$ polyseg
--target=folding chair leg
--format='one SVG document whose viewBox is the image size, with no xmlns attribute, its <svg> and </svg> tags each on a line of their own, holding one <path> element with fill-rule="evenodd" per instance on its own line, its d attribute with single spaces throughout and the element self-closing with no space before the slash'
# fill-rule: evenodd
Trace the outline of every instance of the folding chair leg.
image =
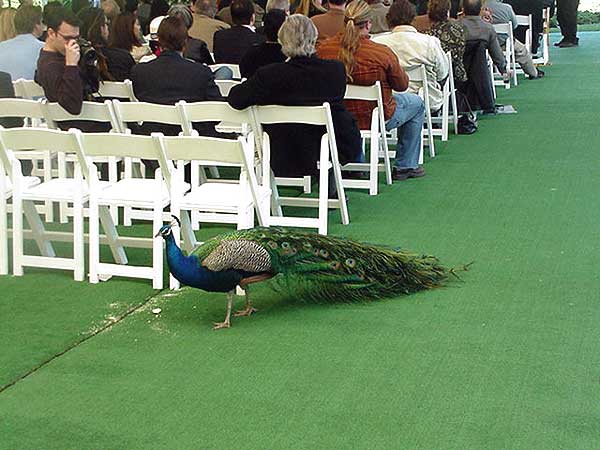
<svg viewBox="0 0 600 450">
<path fill-rule="evenodd" d="M 181 211 L 181 217 L 180 215 L 181 225 L 181 231 L 183 247 L 188 253 L 196 246 L 197 242 L 196 238 L 193 232 L 190 220 L 190 215 L 188 211 Z"/>
<path fill-rule="evenodd" d="M 163 289 L 163 240 L 155 237 L 152 244 L 153 254 L 152 260 L 153 272 L 153 289 Z M 159 203 L 155 203 L 153 211 L 153 237 L 163 225 L 162 208 Z"/>
<path fill-rule="evenodd" d="M 8 275 L 8 238 L 7 215 L 7 204 L 5 194 L 3 189 L 0 189 L 0 275 Z"/>
<path fill-rule="evenodd" d="M 22 213 L 24 213 L 32 231 L 35 240 L 42 256 L 52 257 L 56 256 L 52 243 L 45 237 L 46 232 L 42 221 L 36 209 L 34 202 L 29 200 L 22 201 L 19 207 Z M 23 237 L 23 231 L 22 220 L 21 222 L 20 230 L 21 236 L 21 256 L 23 253 L 23 245 L 22 241 Z M 13 195 L 13 224 L 15 215 L 14 208 L 15 198 Z"/>
<path fill-rule="evenodd" d="M 95 284 L 99 282 L 99 274 L 98 269 L 100 261 L 100 253 L 99 230 L 100 223 L 99 222 L 98 202 L 90 196 L 89 205 L 89 282 Z"/>
<path fill-rule="evenodd" d="M 46 183 L 52 179 L 52 161 L 50 152 L 46 152 L 43 162 L 44 180 Z M 46 222 L 54 222 L 53 206 L 53 202 L 49 200 L 45 202 L 45 218 Z"/>
<path fill-rule="evenodd" d="M 327 166 L 327 161 L 323 161 L 324 158 L 321 158 L 321 168 L 319 176 L 319 193 L 318 216 L 318 221 L 319 225 L 318 230 L 318 234 L 327 235 L 328 221 L 328 201 L 329 171 L 323 168 Z M 339 190 L 337 195 L 340 195 Z"/>
<path fill-rule="evenodd" d="M 58 178 L 63 179 L 67 177 L 66 162 L 65 154 L 61 152 L 58 155 L 58 160 L 57 164 L 58 172 Z M 68 203 L 64 201 L 60 202 L 59 209 L 60 219 L 60 223 L 64 224 L 68 223 Z"/>
<path fill-rule="evenodd" d="M 169 288 L 172 290 L 176 290 L 180 289 L 180 283 L 173 275 L 169 273 Z M 177 245 L 181 247 L 180 243 L 181 241 L 181 232 L 182 230 L 178 227 L 173 227 L 171 230 L 175 241 Z M 175 205 L 172 200 L 171 205 L 170 213 L 175 216 L 180 218 L 181 214 L 179 207 Z M 154 248 L 155 242 L 153 242 L 153 250 Z M 154 238 L 155 241 L 159 239 Z"/>
<path fill-rule="evenodd" d="M 98 207 L 98 213 L 105 235 L 110 247 L 115 263 L 124 265 L 128 263 L 128 260 L 124 248 L 119 242 L 119 237 L 116 228 L 109 210 L 107 206 L 103 205 Z"/>
<path fill-rule="evenodd" d="M 13 274 L 16 276 L 22 276 L 23 274 L 22 258 L 23 254 L 23 220 L 22 203 L 21 199 L 16 197 L 13 192 L 13 211 L 12 215 L 13 237 Z"/>
<path fill-rule="evenodd" d="M 84 271 L 85 271 L 84 252 L 84 236 L 83 213 L 83 203 L 81 198 L 76 198 L 73 203 L 73 256 L 75 269 L 74 270 L 74 279 L 77 281 L 83 281 L 85 276 Z"/>
<path fill-rule="evenodd" d="M 379 149 L 380 145 L 379 140 L 379 136 L 377 135 L 370 141 L 370 153 L 369 176 L 369 195 L 373 196 L 378 194 L 378 185 L 379 163 Z"/>
</svg>

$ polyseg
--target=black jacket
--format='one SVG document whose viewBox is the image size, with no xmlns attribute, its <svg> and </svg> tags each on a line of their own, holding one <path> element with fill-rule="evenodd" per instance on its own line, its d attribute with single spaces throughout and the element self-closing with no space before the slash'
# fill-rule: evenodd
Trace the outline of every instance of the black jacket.
<svg viewBox="0 0 600 450">
<path fill-rule="evenodd" d="M 265 36 L 256 33 L 244 26 L 238 25 L 231 28 L 217 31 L 214 35 L 214 41 L 213 46 L 215 63 L 220 63 L 239 64 L 242 58 L 252 45 L 259 44 L 265 41 Z"/>
<path fill-rule="evenodd" d="M 281 63 L 286 61 L 286 56 L 282 53 L 280 43 L 265 42 L 261 44 L 252 46 L 243 57 L 240 62 L 240 73 L 243 78 L 249 78 L 254 75 L 257 69 L 263 66 L 273 63 Z"/>
<path fill-rule="evenodd" d="M 130 78 L 132 69 L 135 65 L 135 61 L 130 53 L 126 50 L 118 48 L 113 48 L 103 47 L 101 50 L 107 61 L 108 71 L 115 81 L 123 81 Z"/>
<path fill-rule="evenodd" d="M 153 103 L 172 105 L 181 100 L 193 102 L 212 100 L 222 100 L 219 90 L 214 81 L 213 72 L 205 65 L 193 62 L 182 57 L 179 53 L 171 51 L 164 51 L 155 60 L 145 63 L 137 64 L 132 70 L 131 77 L 134 93 L 138 100 Z M 167 135 L 176 135 L 180 130 L 179 126 L 151 123 L 145 122 L 140 131 L 144 134 L 159 131 Z"/>
<path fill-rule="evenodd" d="M 5 72 L 0 72 L 0 98 L 15 98 L 15 93 L 10 74 Z M 7 128 L 19 127 L 23 126 L 23 119 L 15 117 L 7 117 L 3 118 L 0 118 L 0 126 Z"/>
<path fill-rule="evenodd" d="M 227 99 L 230 105 L 238 110 L 254 105 L 316 106 L 328 101 L 331 107 L 340 163 L 344 163 L 359 160 L 361 152 L 361 142 L 360 133 L 355 119 L 345 108 L 343 101 L 346 88 L 346 76 L 343 64 L 338 61 L 320 59 L 316 57 L 296 57 L 285 63 L 272 64 L 259 68 L 253 77 L 241 84 L 232 88 Z M 279 124 L 264 127 L 271 140 L 271 165 L 276 176 L 299 176 L 317 173 L 321 137 L 325 131 L 324 127 L 298 124 Z"/>
<path fill-rule="evenodd" d="M 210 65 L 214 64 L 214 61 L 206 43 L 202 40 L 190 37 L 189 36 L 186 42 L 186 46 L 184 52 L 184 57 L 203 64 Z"/>
</svg>

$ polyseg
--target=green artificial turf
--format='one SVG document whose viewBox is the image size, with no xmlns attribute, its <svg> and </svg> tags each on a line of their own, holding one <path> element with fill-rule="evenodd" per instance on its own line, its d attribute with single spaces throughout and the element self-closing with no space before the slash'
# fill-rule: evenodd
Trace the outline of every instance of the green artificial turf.
<svg viewBox="0 0 600 450">
<path fill-rule="evenodd" d="M 325 449 L 476 449 L 600 449 L 600 283 L 598 279 L 600 224 L 597 119 L 600 108 L 600 33 L 583 33 L 579 48 L 554 50 L 545 80 L 525 81 L 515 89 L 499 91 L 499 102 L 514 105 L 519 114 L 480 118 L 480 130 L 472 136 L 452 136 L 448 143 L 437 143 L 438 157 L 426 162 L 427 177 L 385 186 L 376 198 L 360 192 L 350 192 L 351 225 L 340 226 L 337 213 L 330 213 L 331 233 L 435 254 L 449 266 L 475 261 L 470 271 L 446 288 L 364 304 L 341 305 L 303 304 L 289 295 L 284 299 L 264 285 L 253 290 L 258 315 L 234 319 L 232 329 L 213 332 L 211 323 L 224 318 L 225 296 L 188 289 L 161 293 L 109 329 L 90 338 L 0 393 L 0 449 Z M 106 316 L 110 302 L 139 304 L 152 292 L 149 283 L 113 280 L 97 286 L 71 282 L 69 277 L 46 272 L 17 279 L 1 279 L 1 306 L 0 337 L 9 326 L 7 349 L 18 349 L 7 362 L 13 375 L 76 340 L 78 335 Z M 49 339 L 31 343 L 31 336 L 46 324 L 54 324 Z M 33 355 L 37 347 L 48 348 L 43 355 Z"/>
</svg>

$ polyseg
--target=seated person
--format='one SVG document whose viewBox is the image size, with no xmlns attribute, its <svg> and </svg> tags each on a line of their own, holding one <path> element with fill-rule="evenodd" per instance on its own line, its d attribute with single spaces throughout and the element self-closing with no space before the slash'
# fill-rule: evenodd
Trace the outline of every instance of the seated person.
<svg viewBox="0 0 600 450">
<path fill-rule="evenodd" d="M 507 83 L 509 79 L 509 75 L 506 68 L 506 61 L 495 31 L 492 25 L 481 18 L 482 0 L 463 0 L 463 15 L 461 22 L 465 30 L 467 44 L 471 43 L 482 42 L 489 53 L 495 65 L 504 78 Z"/>
<path fill-rule="evenodd" d="M 215 17 L 218 20 L 226 23 L 231 26 L 235 25 L 232 18 L 231 9 L 231 2 L 228 6 L 223 6 L 223 2 L 220 2 L 220 7 L 218 12 Z M 254 3 L 255 19 L 255 23 L 262 24 L 262 19 L 265 11 L 257 2 L 253 2 Z"/>
<path fill-rule="evenodd" d="M 322 4 L 322 0 L 292 0 L 290 4 L 290 11 L 296 14 L 301 14 L 311 18 L 317 15 L 325 13 L 328 10 L 324 8 Z"/>
<path fill-rule="evenodd" d="M 463 60 L 466 43 L 466 34 L 464 29 L 459 21 L 449 18 L 450 0 L 430 0 L 428 6 L 428 16 L 431 26 L 427 33 L 438 38 L 444 52 L 451 52 L 453 72 L 455 82 L 464 82 L 467 78 Z"/>
<path fill-rule="evenodd" d="M 503 24 L 511 22 L 514 31 L 517 27 L 517 18 L 511 6 L 503 3 L 501 0 L 487 0 L 485 5 L 487 10 L 491 13 L 492 24 Z M 529 79 L 536 79 L 541 78 L 545 75 L 544 72 L 536 68 L 534 64 L 530 53 L 525 45 L 514 37 L 513 42 L 516 62 L 518 62 L 524 72 L 528 75 Z M 505 48 L 506 42 L 508 38 L 508 34 L 497 34 L 499 42 L 502 48 Z"/>
<path fill-rule="evenodd" d="M 511 6 L 515 14 L 520 15 L 532 15 L 532 53 L 537 54 L 540 42 L 540 37 L 544 30 L 543 9 L 549 6 L 553 10 L 554 6 L 555 0 L 506 0 L 503 2 Z M 521 42 L 525 42 L 527 27 L 518 26 L 514 37 Z M 551 13 L 553 16 L 553 11 Z"/>
<path fill-rule="evenodd" d="M 442 49 L 438 38 L 419 33 L 411 24 L 415 16 L 415 6 L 407 0 L 397 0 L 390 8 L 387 15 L 387 20 L 393 31 L 389 34 L 375 37 L 373 41 L 388 46 L 395 53 L 399 60 L 400 65 L 407 71 L 415 69 L 421 65 L 425 65 L 427 73 L 430 107 L 432 112 L 438 111 L 442 107 L 443 97 L 441 82 L 448 77 L 448 62 Z M 409 81 L 408 92 L 417 93 L 422 86 L 421 82 Z"/>
<path fill-rule="evenodd" d="M 344 13 L 346 0 L 329 0 L 328 5 L 328 10 L 326 13 L 314 16 L 311 19 L 317 28 L 318 34 L 317 46 L 326 39 L 333 36 L 343 29 L 344 25 Z"/>
<path fill-rule="evenodd" d="M 130 78 L 131 69 L 135 65 L 135 61 L 129 52 L 123 49 L 117 48 L 108 48 L 109 30 L 107 19 L 102 9 L 93 7 L 85 7 L 78 12 L 78 16 L 81 21 L 80 34 L 91 43 L 96 51 L 98 59 L 98 69 L 101 80 L 106 81 L 123 81 Z"/>
<path fill-rule="evenodd" d="M 231 5 L 231 9 L 232 19 L 234 24 L 232 28 L 217 31 L 214 36 L 214 58 L 217 63 L 239 64 L 242 58 L 252 45 L 259 44 L 265 41 L 264 36 L 256 33 L 254 29 L 254 5 L 252 0 L 234 0 Z"/>
<path fill-rule="evenodd" d="M 387 21 L 386 17 L 389 7 L 384 4 L 383 0 L 367 0 L 371 9 L 371 34 L 377 34 L 386 32 L 390 31 Z"/>
<path fill-rule="evenodd" d="M 241 60 L 240 65 L 240 73 L 243 78 L 249 78 L 255 73 L 258 68 L 268 64 L 283 62 L 287 59 L 281 50 L 281 46 L 277 39 L 278 32 L 287 17 L 285 11 L 280 9 L 273 9 L 265 14 L 264 19 L 264 33 L 267 39 L 264 43 L 251 47 Z"/>
<path fill-rule="evenodd" d="M 313 23 L 306 16 L 294 14 L 285 21 L 278 34 L 283 53 L 290 59 L 284 63 L 276 63 L 259 68 L 252 77 L 243 83 L 232 88 L 227 100 L 233 108 L 242 109 L 255 105 L 317 106 L 326 102 L 330 103 L 340 163 L 360 161 L 362 156 L 360 132 L 355 119 L 346 109 L 343 102 L 346 86 L 346 78 L 344 66 L 341 62 L 321 59 L 315 56 L 315 46 L 317 38 L 317 31 Z M 271 166 L 276 176 L 293 177 L 317 174 L 317 161 L 319 160 L 321 136 L 325 133 L 324 127 L 300 124 L 278 124 L 264 126 L 271 139 Z"/>
<path fill-rule="evenodd" d="M 369 37 L 371 26 L 371 7 L 363 0 L 353 0 L 345 9 L 345 29 L 335 36 L 322 42 L 318 49 L 318 56 L 325 59 L 337 59 L 344 63 L 349 84 L 372 86 L 377 81 L 381 81 L 385 118 L 387 131 L 397 127 L 399 140 L 393 176 L 397 181 L 424 176 L 425 171 L 418 165 L 424 116 L 424 102 L 417 94 L 404 92 L 408 86 L 408 77 L 399 64 L 397 57 L 387 46 L 372 42 Z M 377 105 L 364 101 L 348 100 L 344 102 L 348 109 L 357 119 L 360 129 L 370 129 L 372 109 Z M 392 95 L 392 90 L 399 91 Z"/>
<path fill-rule="evenodd" d="M 205 42 L 199 39 L 189 36 L 189 31 L 193 24 L 193 15 L 190 9 L 185 4 L 174 4 L 169 10 L 168 16 L 177 16 L 183 21 L 188 31 L 188 35 L 183 56 L 196 62 L 197 62 L 209 65 L 215 64 L 213 58 Z"/>
<path fill-rule="evenodd" d="M 193 4 L 193 22 L 192 27 L 188 30 L 189 36 L 206 42 L 210 52 L 213 52 L 213 39 L 214 35 L 217 31 L 230 28 L 230 25 L 220 20 L 215 19 L 216 9 L 216 0 L 196 0 Z"/>
<path fill-rule="evenodd" d="M 14 20 L 15 30 L 18 36 L 0 43 L 0 70 L 9 73 L 13 81 L 21 78 L 29 80 L 33 80 L 40 51 L 44 45 L 38 38 L 42 35 L 43 30 L 41 20 L 42 13 L 40 7 L 24 5 L 17 10 Z"/>
<path fill-rule="evenodd" d="M 160 54 L 155 60 L 145 63 L 140 63 L 133 68 L 131 78 L 135 96 L 140 101 L 169 105 L 173 105 L 179 101 L 184 100 L 190 103 L 199 101 L 222 100 L 219 90 L 214 81 L 214 73 L 205 65 L 196 63 L 183 57 L 183 50 L 188 37 L 186 27 L 180 18 L 171 16 L 162 20 L 158 29 L 158 42 L 161 50 Z M 166 135 L 177 135 L 181 130 L 180 126 L 150 122 L 144 122 L 136 132 L 149 135 L 153 132 L 161 132 Z M 196 128 L 201 135 L 211 135 L 215 133 L 213 124 L 197 124 Z M 153 172 L 158 166 L 155 161 L 151 162 L 146 161 L 145 166 Z"/>
<path fill-rule="evenodd" d="M 137 19 L 131 12 L 124 12 L 115 17 L 112 21 L 109 42 L 109 48 L 114 49 L 121 49 L 130 53 L 135 62 L 139 62 L 143 57 L 151 54 L 151 50 L 144 42 L 140 34 L 141 30 Z"/>
</svg>

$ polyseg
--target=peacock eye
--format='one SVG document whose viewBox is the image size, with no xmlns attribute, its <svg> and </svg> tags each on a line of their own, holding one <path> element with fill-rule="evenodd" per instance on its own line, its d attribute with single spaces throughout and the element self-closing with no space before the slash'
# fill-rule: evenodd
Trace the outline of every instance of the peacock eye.
<svg viewBox="0 0 600 450">
<path fill-rule="evenodd" d="M 312 247 L 312 246 L 309 242 L 305 242 L 304 244 L 303 242 L 303 247 L 306 249 L 311 249 Z"/>
<path fill-rule="evenodd" d="M 283 249 L 287 249 L 291 246 L 290 245 L 288 242 L 283 242 L 281 245 L 281 246 Z"/>
<path fill-rule="evenodd" d="M 276 249 L 278 247 L 277 243 L 273 241 L 269 241 L 268 244 L 269 247 L 273 249 Z"/>
<path fill-rule="evenodd" d="M 323 249 L 322 248 L 319 252 L 320 256 L 324 258 L 327 258 L 329 255 L 328 251 L 327 251 Z"/>
<path fill-rule="evenodd" d="M 337 262 L 333 262 L 330 264 L 331 266 L 334 270 L 338 270 L 339 269 L 341 265 L 340 263 L 336 261 Z"/>
<path fill-rule="evenodd" d="M 348 259 L 346 259 L 345 263 L 347 267 L 354 268 L 356 265 L 356 261 L 354 259 L 350 258 Z"/>
</svg>

